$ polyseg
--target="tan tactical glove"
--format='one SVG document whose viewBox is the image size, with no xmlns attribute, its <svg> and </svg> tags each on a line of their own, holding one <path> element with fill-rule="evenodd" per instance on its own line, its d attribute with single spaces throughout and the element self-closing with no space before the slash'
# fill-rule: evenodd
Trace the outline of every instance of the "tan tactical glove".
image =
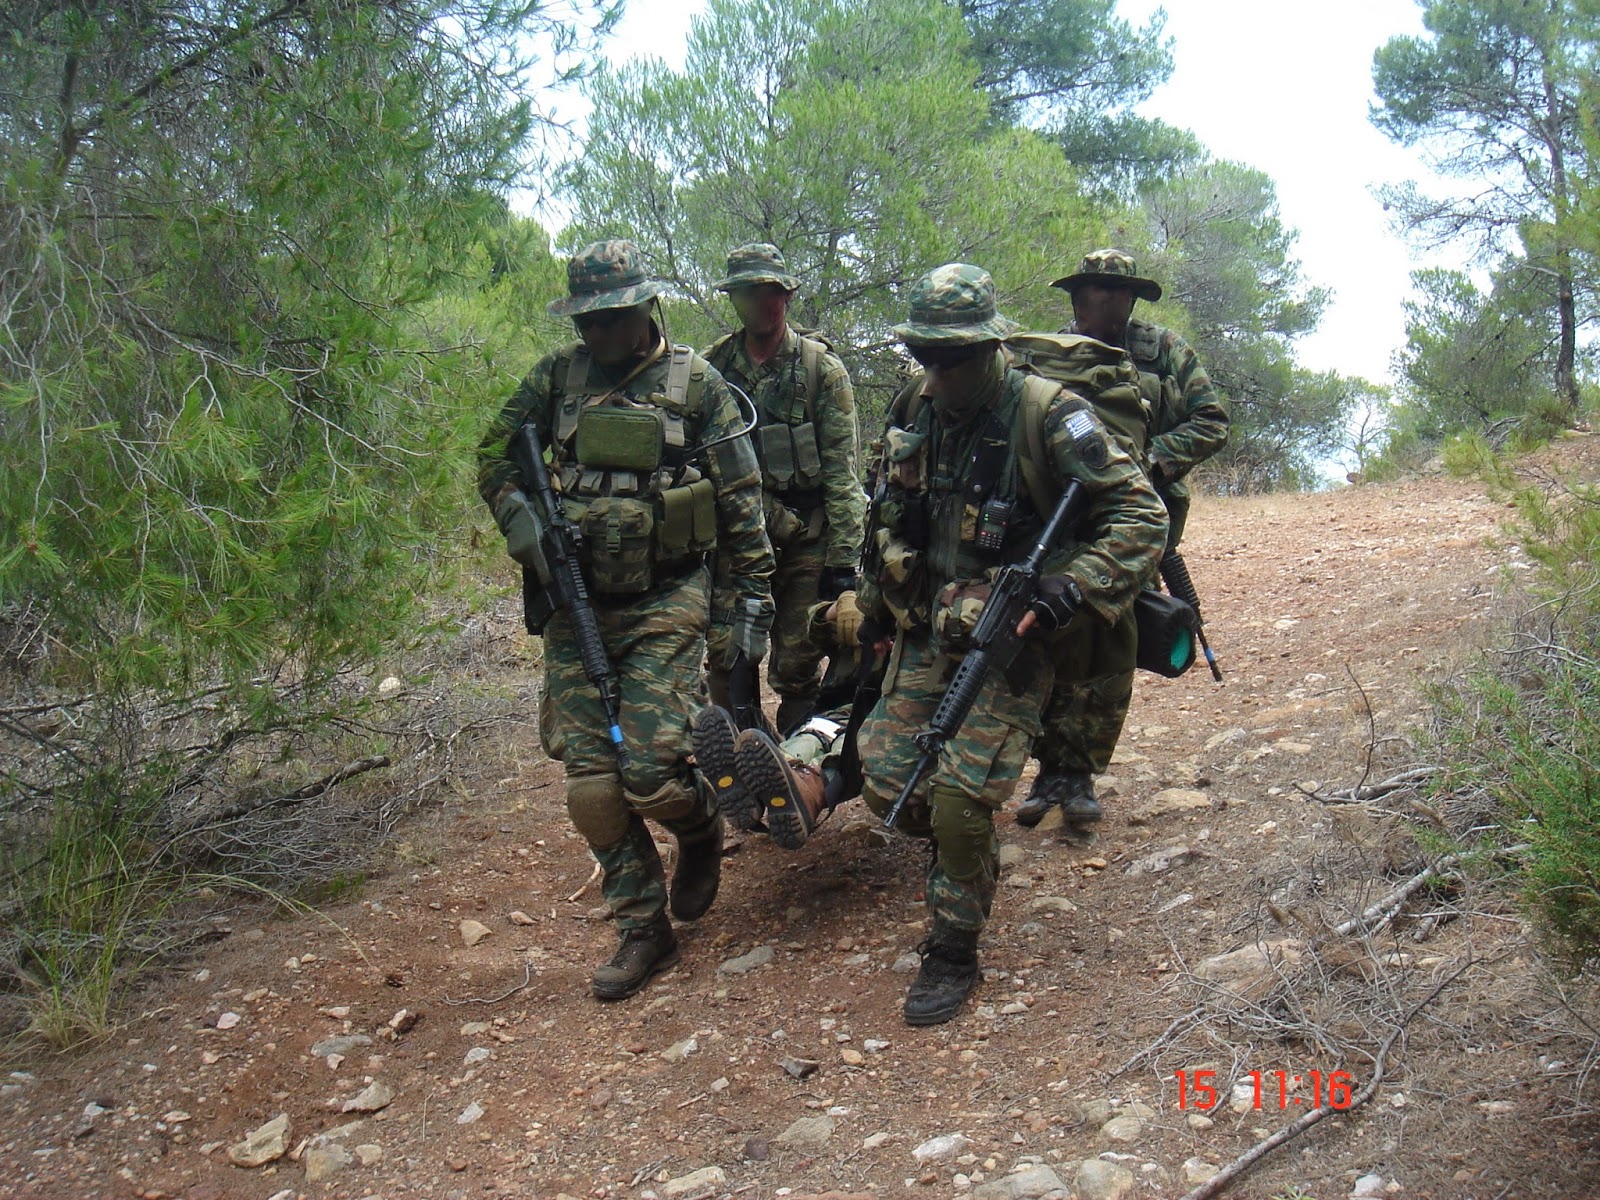
<svg viewBox="0 0 1600 1200">
<path fill-rule="evenodd" d="M 857 644 L 864 615 L 857 603 L 856 593 L 852 590 L 841 593 L 828 610 L 827 617 L 833 624 L 838 645 L 844 648 L 852 647 Z"/>
</svg>

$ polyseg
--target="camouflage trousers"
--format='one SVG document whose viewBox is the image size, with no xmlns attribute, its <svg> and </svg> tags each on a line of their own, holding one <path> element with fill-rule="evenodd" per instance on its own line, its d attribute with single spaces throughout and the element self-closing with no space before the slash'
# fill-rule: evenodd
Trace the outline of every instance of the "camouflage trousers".
<svg viewBox="0 0 1600 1200">
<path fill-rule="evenodd" d="M 559 753 L 566 767 L 568 814 L 603 868 L 602 894 L 623 930 L 651 924 L 665 911 L 666 893 L 663 865 L 644 818 L 656 820 L 685 843 L 712 836 L 719 817 L 711 793 L 688 764 L 691 716 L 705 703 L 700 674 L 709 615 L 710 577 L 701 569 L 677 585 L 625 603 L 597 606 L 596 613 L 607 655 L 620 683 L 619 722 L 632 765 L 622 772 L 607 733 L 607 718 L 597 690 L 588 680 L 565 612 L 554 614 L 544 632 L 546 704 L 541 706 L 541 735 L 549 754 Z"/>
<path fill-rule="evenodd" d="M 781 701 L 775 724 L 781 729 L 789 728 L 811 714 L 820 690 L 820 665 L 826 651 L 808 639 L 808 610 L 818 602 L 818 582 L 824 563 L 826 546 L 824 541 L 790 545 L 777 551 L 777 567 L 771 582 L 775 608 L 768 658 L 768 682 Z M 707 670 L 707 681 L 712 702 L 730 708 L 727 672 L 715 666 Z M 709 646 L 712 661 L 722 661 L 716 637 Z"/>
<path fill-rule="evenodd" d="M 992 816 L 1008 799 L 1028 757 L 1030 741 L 1039 733 L 1039 714 L 1054 674 L 1049 656 L 1040 654 L 1035 675 L 1017 695 L 1003 678 L 988 679 L 961 730 L 945 747 L 936 766 L 902 811 L 897 827 L 908 834 L 933 837 L 937 850 L 927 879 L 926 898 L 936 931 L 980 932 L 992 908 L 998 868 L 998 847 Z M 883 695 L 862 726 L 858 740 L 866 777 L 863 795 L 870 810 L 884 817 L 911 775 L 920 754 L 913 735 L 928 727 L 956 664 L 939 654 L 930 635 L 901 634 L 886 677 Z"/>
<path fill-rule="evenodd" d="M 1041 718 L 1043 733 L 1034 751 L 1044 773 L 1082 772 L 1099 775 L 1108 768 L 1131 705 L 1137 645 L 1136 623 L 1131 609 L 1116 625 L 1108 627 L 1093 613 L 1081 612 L 1051 646 L 1056 678 Z"/>
<path fill-rule="evenodd" d="M 1170 551 L 1178 548 L 1184 531 L 1191 504 L 1191 499 L 1186 485 L 1182 480 L 1169 486 L 1161 497 L 1167 509 L 1169 525 L 1166 549 Z"/>
</svg>

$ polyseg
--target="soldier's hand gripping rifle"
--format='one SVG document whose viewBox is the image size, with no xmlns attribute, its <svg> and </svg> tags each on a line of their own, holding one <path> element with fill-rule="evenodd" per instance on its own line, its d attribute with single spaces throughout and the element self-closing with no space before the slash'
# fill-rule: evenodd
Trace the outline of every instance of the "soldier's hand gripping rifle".
<svg viewBox="0 0 1600 1200">
<path fill-rule="evenodd" d="M 1214 654 L 1206 638 L 1198 595 L 1181 553 L 1174 549 L 1166 552 L 1159 565 L 1160 574 L 1171 595 L 1188 604 L 1194 613 L 1194 630 L 1215 682 L 1223 682 L 1223 677 Z"/>
<path fill-rule="evenodd" d="M 1043 562 L 1053 548 L 1062 529 L 1077 516 L 1087 499 L 1082 483 L 1070 481 L 1037 542 L 1023 563 L 1007 565 L 1001 570 L 982 609 L 970 641 L 972 646 L 961 662 L 946 694 L 942 697 L 928 729 L 917 734 L 915 740 L 922 753 L 906 783 L 884 819 L 885 828 L 893 828 L 914 791 L 935 766 L 945 744 L 959 732 L 990 673 L 1008 670 L 1022 651 L 1026 635 L 1036 619 L 1032 607 L 1039 598 Z"/>
<path fill-rule="evenodd" d="M 567 517 L 560 495 L 553 489 L 537 432 L 531 422 L 523 422 L 511 439 L 510 453 L 524 484 L 532 488 L 543 508 L 545 517 L 540 542 L 548 566 L 551 609 L 567 611 L 586 677 L 597 688 L 606 716 L 608 731 L 621 770 L 627 770 L 632 763 L 620 729 L 620 683 L 609 661 L 579 564 L 578 551 L 581 536 L 575 524 Z"/>
</svg>

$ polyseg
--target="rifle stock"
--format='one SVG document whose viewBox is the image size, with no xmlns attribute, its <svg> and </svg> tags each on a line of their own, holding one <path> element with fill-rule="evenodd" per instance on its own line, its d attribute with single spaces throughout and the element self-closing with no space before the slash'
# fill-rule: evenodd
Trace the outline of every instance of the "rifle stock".
<svg viewBox="0 0 1600 1200">
<path fill-rule="evenodd" d="M 525 485 L 532 487 L 547 517 L 540 541 L 550 570 L 551 608 L 567 611 L 586 677 L 596 687 L 607 718 L 608 732 L 620 769 L 626 771 L 632 764 L 620 727 L 620 683 L 606 653 L 594 610 L 581 572 L 578 551 L 582 535 L 567 516 L 560 496 L 553 488 L 537 431 L 531 422 L 523 422 L 511 439 L 511 456 Z"/>
</svg>

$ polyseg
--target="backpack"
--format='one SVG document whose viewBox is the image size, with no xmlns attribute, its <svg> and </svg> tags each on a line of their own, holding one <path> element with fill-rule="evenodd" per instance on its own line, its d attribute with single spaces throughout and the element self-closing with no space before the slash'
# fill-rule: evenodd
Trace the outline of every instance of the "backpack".
<svg viewBox="0 0 1600 1200">
<path fill-rule="evenodd" d="M 1150 434 L 1150 409 L 1141 389 L 1139 372 L 1126 351 L 1081 334 L 1024 332 L 1013 335 L 1004 344 L 1018 369 L 1058 383 L 1089 402 L 1107 429 L 1142 468 L 1145 464 L 1146 450 Z"/>
</svg>

